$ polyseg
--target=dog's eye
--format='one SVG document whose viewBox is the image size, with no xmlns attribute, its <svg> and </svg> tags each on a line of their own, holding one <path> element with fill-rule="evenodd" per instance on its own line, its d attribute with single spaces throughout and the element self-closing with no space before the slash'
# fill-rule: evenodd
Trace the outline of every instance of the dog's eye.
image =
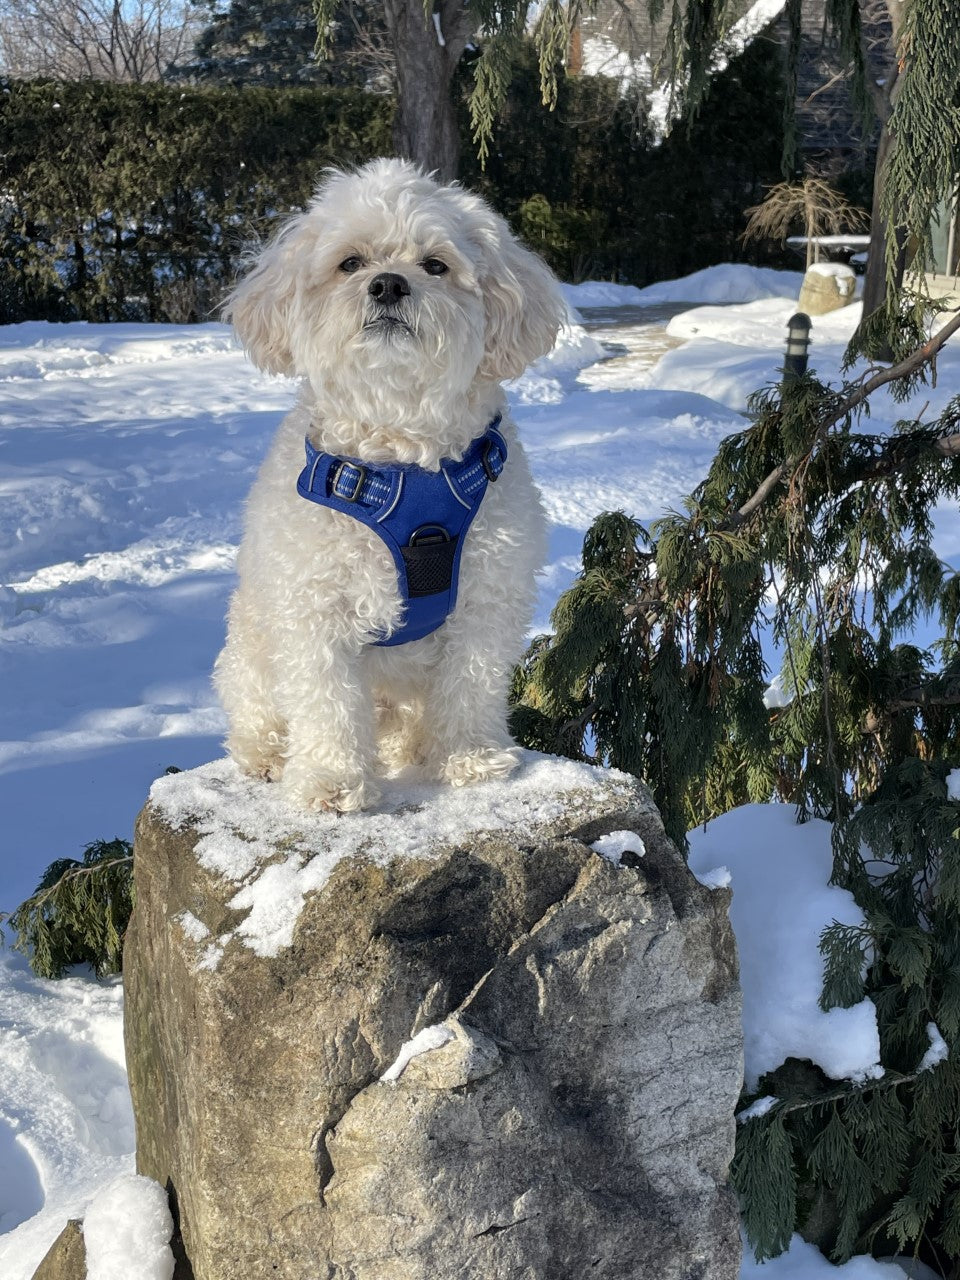
<svg viewBox="0 0 960 1280">
<path fill-rule="evenodd" d="M 422 267 L 425 272 L 430 275 L 437 276 L 444 274 L 448 271 L 448 267 L 444 262 L 437 258 L 428 258 L 421 263 Z"/>
<path fill-rule="evenodd" d="M 357 256 L 350 256 L 339 263 L 339 270 L 348 273 L 353 273 L 360 269 L 364 264 L 362 259 Z"/>
</svg>

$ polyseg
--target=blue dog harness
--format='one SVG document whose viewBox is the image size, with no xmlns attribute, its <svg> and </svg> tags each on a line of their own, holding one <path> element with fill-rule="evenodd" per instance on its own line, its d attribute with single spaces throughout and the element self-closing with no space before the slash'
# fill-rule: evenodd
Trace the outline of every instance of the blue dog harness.
<svg viewBox="0 0 960 1280">
<path fill-rule="evenodd" d="M 320 452 L 306 439 L 306 464 L 296 485 L 300 496 L 357 519 L 378 534 L 392 554 L 398 573 L 398 584 L 405 611 L 399 628 L 372 643 L 383 646 L 399 645 L 422 638 L 439 628 L 455 607 L 461 554 L 465 535 L 480 506 L 489 482 L 498 480 L 507 458 L 507 445 L 498 428 L 502 417 L 498 413 L 483 435 L 473 441 L 460 461 L 442 460 L 436 473 L 414 465 L 381 466 Z"/>
</svg>

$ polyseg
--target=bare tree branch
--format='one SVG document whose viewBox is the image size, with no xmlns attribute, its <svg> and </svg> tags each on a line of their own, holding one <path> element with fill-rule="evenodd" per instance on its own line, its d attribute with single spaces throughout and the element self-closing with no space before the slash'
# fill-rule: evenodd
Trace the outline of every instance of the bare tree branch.
<svg viewBox="0 0 960 1280">
<path fill-rule="evenodd" d="M 96 79 L 121 82 L 156 81 L 196 37 L 203 22 L 194 0 L 0 0 L 0 72 L 19 77 L 47 76 L 64 79 Z"/>
</svg>

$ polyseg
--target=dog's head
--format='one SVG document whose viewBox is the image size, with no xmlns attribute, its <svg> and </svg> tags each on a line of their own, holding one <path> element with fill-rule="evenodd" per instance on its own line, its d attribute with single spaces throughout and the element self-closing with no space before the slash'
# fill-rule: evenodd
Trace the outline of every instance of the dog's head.
<svg viewBox="0 0 960 1280">
<path fill-rule="evenodd" d="M 229 297 L 225 310 L 253 361 L 267 371 L 306 377 L 323 398 L 343 401 L 348 412 L 377 417 L 390 413 L 392 402 L 411 413 L 415 401 L 429 401 L 437 412 L 477 383 L 518 376 L 526 365 L 552 348 L 566 308 L 554 277 L 538 257 L 518 243 L 503 220 L 482 199 L 456 185 L 441 185 L 405 161 L 380 159 L 352 172 L 328 171 L 306 211 L 289 219 Z"/>
</svg>

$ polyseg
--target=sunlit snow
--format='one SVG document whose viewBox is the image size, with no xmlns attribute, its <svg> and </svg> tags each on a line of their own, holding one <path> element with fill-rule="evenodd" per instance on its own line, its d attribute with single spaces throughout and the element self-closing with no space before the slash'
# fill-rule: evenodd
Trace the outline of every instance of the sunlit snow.
<svg viewBox="0 0 960 1280">
<path fill-rule="evenodd" d="M 0 807 L 3 813 L 1 909 L 9 910 L 31 892 L 46 865 L 98 838 L 130 837 L 136 812 L 167 765 L 190 768 L 218 758 L 223 722 L 208 677 L 220 643 L 245 495 L 278 420 L 294 399 L 293 383 L 255 372 L 222 326 L 30 324 L 0 328 Z M 721 438 L 743 426 L 747 395 L 780 376 L 787 319 L 795 309 L 799 275 L 726 265 L 641 291 L 598 282 L 567 289 L 591 331 L 569 325 L 559 350 L 510 386 L 510 397 L 551 522 L 550 559 L 542 578 L 536 630 L 547 627 L 551 607 L 577 571 L 583 534 L 599 511 L 619 508 L 648 521 L 677 505 L 702 477 Z M 68 1217 L 81 1216 L 92 1197 L 133 1173 L 133 1122 L 123 1063 L 121 986 L 81 975 L 43 983 L 9 949 L 0 953 L 0 1268 L 4 1280 L 27 1280 Z M 869 1007 L 820 1013 L 818 930 L 833 919 L 857 918 L 850 896 L 829 887 L 825 824 L 795 826 L 787 808 L 748 807 L 693 835 L 692 867 L 707 884 L 730 884 L 743 973 L 748 1072 L 754 1077 L 790 1053 L 813 1058 L 831 1075 L 869 1076 L 876 1062 L 876 1025 Z M 225 840 L 200 852 L 250 896 L 246 942 L 283 946 L 293 905 L 312 887 L 307 870 L 293 857 L 276 896 L 253 894 L 254 852 Z M 814 320 L 812 358 L 820 375 L 835 379 L 859 304 Z M 799 1239 L 787 1255 L 763 1267 L 762 1280 L 806 1280 L 838 1271 Z M 928 403 L 927 420 L 960 391 L 960 354 L 949 346 L 939 359 L 937 387 L 923 389 L 911 408 Z M 950 508 L 936 512 L 936 550 L 948 562 L 960 560 L 960 515 Z M 882 393 L 875 400 L 870 429 L 883 432 L 911 410 Z M 210 968 L 218 959 L 200 922 L 185 911 L 177 922 Z M 843 1280 L 892 1280 L 891 1268 L 863 1257 L 838 1270 Z M 924 1065 L 935 1071 L 942 1042 L 933 1024 Z M 953 761 L 947 794 L 960 800 L 960 761 Z M 214 763 L 202 773 L 229 786 L 229 766 Z M 748 1257 L 742 1280 L 761 1275 Z"/>
</svg>

